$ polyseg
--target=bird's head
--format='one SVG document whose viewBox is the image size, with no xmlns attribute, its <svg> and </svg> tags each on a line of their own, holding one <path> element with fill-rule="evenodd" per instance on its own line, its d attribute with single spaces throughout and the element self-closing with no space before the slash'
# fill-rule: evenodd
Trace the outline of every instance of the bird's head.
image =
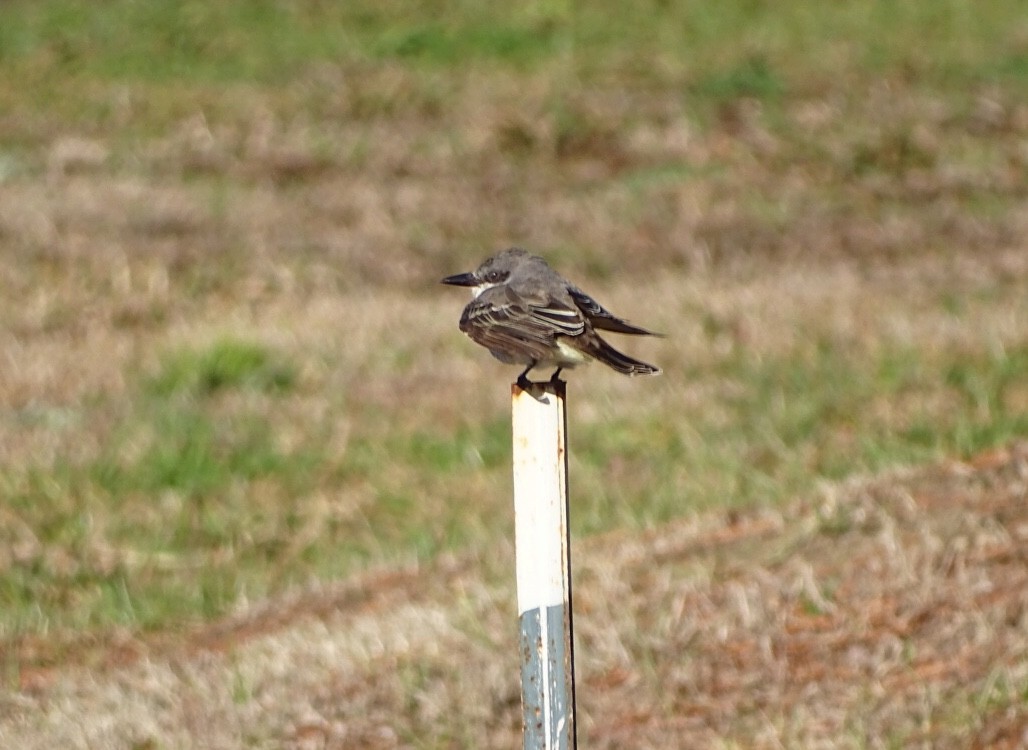
<svg viewBox="0 0 1028 750">
<path fill-rule="evenodd" d="M 487 259 L 475 271 L 453 275 L 442 279 L 440 283 L 459 286 L 472 287 L 476 296 L 489 289 L 507 281 L 517 266 L 527 258 L 531 257 L 527 251 L 514 247 L 505 250 Z"/>
</svg>

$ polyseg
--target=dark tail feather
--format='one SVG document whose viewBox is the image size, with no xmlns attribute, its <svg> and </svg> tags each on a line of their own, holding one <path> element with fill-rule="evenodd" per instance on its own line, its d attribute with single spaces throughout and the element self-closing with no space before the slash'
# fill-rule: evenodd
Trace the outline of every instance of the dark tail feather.
<svg viewBox="0 0 1028 750">
<path fill-rule="evenodd" d="M 590 348 L 589 353 L 599 361 L 607 365 L 618 372 L 631 376 L 645 374 L 661 374 L 661 369 L 655 366 L 633 358 L 615 349 L 598 336 L 594 336 L 594 346 Z"/>
</svg>

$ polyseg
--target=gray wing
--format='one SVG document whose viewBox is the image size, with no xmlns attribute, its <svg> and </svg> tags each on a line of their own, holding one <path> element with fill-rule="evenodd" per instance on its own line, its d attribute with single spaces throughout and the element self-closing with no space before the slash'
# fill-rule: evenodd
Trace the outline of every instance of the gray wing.
<svg viewBox="0 0 1028 750">
<path fill-rule="evenodd" d="M 551 356 L 557 335 L 574 337 L 582 335 L 586 329 L 586 322 L 579 310 L 546 296 L 531 296 L 517 293 L 507 285 L 485 291 L 465 307 L 460 322 L 460 329 L 478 343 L 492 350 L 504 351 L 532 360 L 544 360 Z"/>
<path fill-rule="evenodd" d="M 661 335 L 634 325 L 615 315 L 601 305 L 579 288 L 569 284 L 567 289 L 576 306 L 595 328 L 619 333 L 637 335 Z"/>
</svg>

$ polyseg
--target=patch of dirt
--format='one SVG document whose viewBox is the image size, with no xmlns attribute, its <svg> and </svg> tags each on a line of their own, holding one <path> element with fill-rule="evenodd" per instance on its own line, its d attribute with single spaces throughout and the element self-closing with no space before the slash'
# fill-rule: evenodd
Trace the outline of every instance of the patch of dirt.
<svg viewBox="0 0 1028 750">
<path fill-rule="evenodd" d="M 823 487 L 818 496 L 780 513 L 758 510 L 697 516 L 642 534 L 610 533 L 575 544 L 579 737 L 584 747 L 1024 748 L 1028 736 L 1028 443 L 1017 443 L 972 459 Z M 208 627 L 68 650 L 66 662 L 23 670 L 17 687 L 0 696 L 0 746 L 25 748 L 172 747 L 404 748 L 517 746 L 521 734 L 511 547 L 488 554 L 366 574 L 337 585 L 268 602 Z"/>
</svg>

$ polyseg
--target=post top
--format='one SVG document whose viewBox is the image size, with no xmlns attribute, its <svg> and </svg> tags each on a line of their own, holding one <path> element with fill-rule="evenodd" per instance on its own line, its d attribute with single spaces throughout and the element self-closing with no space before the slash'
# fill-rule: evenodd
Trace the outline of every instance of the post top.
<svg viewBox="0 0 1028 750">
<path fill-rule="evenodd" d="M 528 383 L 529 388 L 524 388 L 517 382 L 511 383 L 511 395 L 514 400 L 524 395 L 528 395 L 540 401 L 548 394 L 554 395 L 562 400 L 566 398 L 566 381 L 558 378 L 545 381 Z"/>
</svg>

